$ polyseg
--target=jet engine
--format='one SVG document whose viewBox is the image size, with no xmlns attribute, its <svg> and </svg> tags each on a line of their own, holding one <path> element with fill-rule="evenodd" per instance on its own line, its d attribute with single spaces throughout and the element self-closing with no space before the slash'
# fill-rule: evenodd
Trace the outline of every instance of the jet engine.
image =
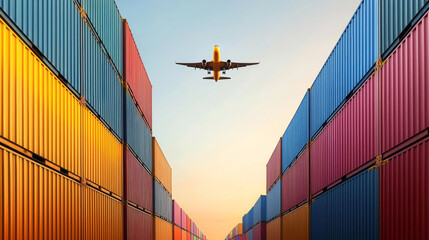
<svg viewBox="0 0 429 240">
<path fill-rule="evenodd" d="M 229 58 L 226 63 L 228 69 L 229 68 L 231 67 L 231 61 Z"/>
<path fill-rule="evenodd" d="M 207 62 L 204 58 L 202 61 L 202 66 L 205 68 L 207 66 Z"/>
</svg>

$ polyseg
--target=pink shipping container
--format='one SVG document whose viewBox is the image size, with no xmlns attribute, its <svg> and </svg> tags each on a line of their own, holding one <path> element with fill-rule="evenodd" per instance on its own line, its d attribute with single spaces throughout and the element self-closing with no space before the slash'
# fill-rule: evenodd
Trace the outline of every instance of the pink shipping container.
<svg viewBox="0 0 429 240">
<path fill-rule="evenodd" d="M 282 155 L 281 148 L 282 144 L 282 140 L 281 137 L 271 156 L 266 166 L 266 178 L 267 176 L 266 185 L 266 192 L 268 193 L 270 188 L 271 188 L 279 177 L 280 177 L 282 168 L 281 166 L 282 158 L 281 160 Z"/>
<path fill-rule="evenodd" d="M 425 129 L 429 127 L 429 50 L 428 46 L 429 38 L 429 18 L 427 13 L 423 18 L 414 28 L 387 60 L 382 68 L 381 76 L 381 141 L 383 154 L 389 150 Z"/>
<path fill-rule="evenodd" d="M 417 144 L 390 158 L 388 162 L 380 168 L 380 229 L 381 239 L 386 240 L 415 239 L 429 239 L 429 230 L 428 226 L 429 220 L 429 209 L 428 205 L 429 199 L 429 138 Z"/>
<path fill-rule="evenodd" d="M 129 240 L 148 239 L 153 239 L 153 219 L 152 215 L 146 213 L 134 208 L 135 207 L 127 206 L 126 215 L 127 213 L 127 239 Z"/>
<path fill-rule="evenodd" d="M 124 72 L 123 77 L 125 81 L 129 86 L 130 90 L 135 98 L 139 106 L 150 129 L 152 129 L 152 86 L 149 79 L 143 63 L 142 61 L 130 29 L 126 20 L 125 19 L 123 23 L 124 53 Z"/>
<path fill-rule="evenodd" d="M 309 152 L 308 147 L 291 167 L 285 172 L 282 178 L 282 213 L 287 211 L 301 203 L 305 202 L 307 200 L 309 193 L 309 177 L 308 179 L 309 171 Z"/>
<path fill-rule="evenodd" d="M 311 173 L 311 193 L 314 194 L 366 163 L 377 156 L 378 122 L 378 107 L 377 103 L 378 99 L 378 79 L 377 75 L 373 75 L 364 83 L 330 122 L 311 145 L 310 149 Z"/>
<path fill-rule="evenodd" d="M 152 175 L 145 169 L 128 149 L 126 149 L 126 162 L 125 166 L 126 172 L 126 199 L 152 212 L 152 198 L 153 194 L 152 183 L 153 182 Z"/>
<path fill-rule="evenodd" d="M 242 237 L 243 240 L 248 240 L 248 232 L 247 232 L 243 234 Z"/>
<path fill-rule="evenodd" d="M 182 227 L 182 222 L 181 209 L 178 204 L 176 200 L 173 200 L 172 205 L 173 203 L 173 223 L 178 226 L 181 227 Z"/>
<path fill-rule="evenodd" d="M 184 210 L 182 208 L 181 211 L 181 225 L 182 229 L 185 229 L 186 231 L 187 227 L 187 216 Z"/>
<path fill-rule="evenodd" d="M 253 240 L 265 240 L 266 238 L 266 223 L 264 222 L 262 222 L 253 227 Z"/>
</svg>

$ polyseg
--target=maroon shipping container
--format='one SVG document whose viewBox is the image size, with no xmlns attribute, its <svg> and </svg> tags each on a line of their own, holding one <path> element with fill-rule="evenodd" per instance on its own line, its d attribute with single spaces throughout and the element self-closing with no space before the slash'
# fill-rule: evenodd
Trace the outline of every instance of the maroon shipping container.
<svg viewBox="0 0 429 240">
<path fill-rule="evenodd" d="M 307 147 L 302 154 L 290 168 L 283 175 L 281 184 L 282 188 L 282 213 L 283 213 L 295 206 L 307 200 L 309 193 L 309 177 L 308 179 L 309 171 L 309 152 Z"/>
<path fill-rule="evenodd" d="M 429 138 L 390 158 L 388 162 L 380 168 L 380 227 L 381 239 L 385 240 L 406 239 L 429 239 L 429 209 L 428 205 L 429 201 Z"/>
<path fill-rule="evenodd" d="M 376 73 L 366 81 L 349 100 L 346 104 L 328 124 L 311 145 L 310 149 L 311 173 L 311 193 L 314 194 L 361 166 L 378 155 L 377 146 L 378 132 L 378 77 Z"/>
<path fill-rule="evenodd" d="M 264 222 L 262 222 L 253 227 L 253 240 L 265 240 L 266 238 L 266 223 Z"/>
<path fill-rule="evenodd" d="M 381 142 L 383 154 L 389 150 L 425 129 L 429 127 L 429 49 L 428 45 L 429 39 L 429 18 L 427 14 L 424 17 L 414 28 L 388 59 L 382 68 L 381 75 Z"/>
<path fill-rule="evenodd" d="M 153 192 L 152 185 L 153 180 L 152 176 L 138 161 L 130 151 L 129 149 L 126 149 L 126 166 L 125 164 L 126 172 L 126 199 L 152 212 L 152 201 Z"/>
<path fill-rule="evenodd" d="M 247 232 L 242 235 L 242 240 L 248 240 L 248 232 Z"/>
<path fill-rule="evenodd" d="M 282 139 L 280 137 L 280 139 L 266 166 L 266 178 L 267 176 L 266 185 L 266 191 L 268 194 L 269 190 L 280 176 L 282 167 L 281 166 L 282 158 L 281 160 L 282 155 L 281 150 L 282 143 Z"/>
<path fill-rule="evenodd" d="M 173 207 L 173 223 L 178 226 L 181 227 L 182 227 L 181 221 L 182 223 L 181 209 L 178 204 L 176 200 L 174 200 L 172 201 Z"/>
<path fill-rule="evenodd" d="M 124 46 L 124 72 L 123 77 L 125 81 L 128 85 L 139 106 L 143 113 L 145 119 L 150 129 L 152 129 L 152 86 L 149 79 L 143 63 L 139 53 L 130 29 L 126 20 L 124 20 L 123 24 Z"/>
<path fill-rule="evenodd" d="M 153 239 L 153 219 L 152 215 L 148 214 L 133 207 L 129 206 L 127 206 L 126 215 L 127 213 L 127 224 L 126 228 L 127 234 L 127 239 L 129 240 L 148 239 Z"/>
<path fill-rule="evenodd" d="M 182 229 L 187 229 L 187 216 L 184 210 L 182 208 L 181 211 L 181 225 Z"/>
</svg>

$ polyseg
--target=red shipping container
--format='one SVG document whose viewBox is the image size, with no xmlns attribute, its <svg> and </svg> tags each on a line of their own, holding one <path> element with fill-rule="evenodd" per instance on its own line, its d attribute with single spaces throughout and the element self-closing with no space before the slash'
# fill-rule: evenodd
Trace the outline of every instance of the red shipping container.
<svg viewBox="0 0 429 240">
<path fill-rule="evenodd" d="M 191 218 L 190 220 L 189 216 L 185 216 L 187 217 L 186 224 L 187 222 L 186 229 L 189 233 L 190 231 L 191 233 Z"/>
<path fill-rule="evenodd" d="M 266 223 L 264 222 L 262 222 L 253 227 L 253 240 L 265 240 L 266 238 Z"/>
<path fill-rule="evenodd" d="M 191 235 L 188 231 L 187 236 L 187 240 L 191 240 Z"/>
<path fill-rule="evenodd" d="M 385 240 L 414 239 L 429 239 L 429 207 L 427 206 L 429 202 L 429 138 L 417 144 L 394 156 L 384 165 L 380 167 L 380 227 L 381 239 Z"/>
<path fill-rule="evenodd" d="M 283 213 L 295 206 L 306 201 L 308 197 L 309 193 L 309 177 L 308 179 L 309 171 L 309 152 L 307 147 L 302 154 L 283 175 L 281 184 L 282 188 L 282 213 Z"/>
<path fill-rule="evenodd" d="M 153 198 L 152 200 L 153 191 L 152 186 L 153 180 L 152 176 L 138 161 L 130 151 L 131 150 L 126 149 L 126 162 L 125 166 L 126 170 L 126 199 L 152 212 L 152 206 Z"/>
<path fill-rule="evenodd" d="M 182 227 L 181 221 L 182 221 L 181 213 L 181 209 L 178 204 L 176 200 L 173 200 L 173 223 L 178 226 L 181 227 Z"/>
<path fill-rule="evenodd" d="M 150 129 L 152 129 L 152 86 L 149 79 L 143 63 L 140 56 L 138 49 L 136 45 L 130 29 L 126 20 L 125 19 L 123 23 L 124 53 L 124 72 L 123 77 L 125 81 L 129 86 L 131 91 L 139 106 L 143 113 L 144 117 Z"/>
<path fill-rule="evenodd" d="M 269 190 L 280 176 L 282 167 L 281 168 L 282 157 L 281 148 L 282 144 L 282 140 L 281 137 L 271 156 L 266 166 L 266 178 L 267 176 L 266 185 L 266 191 L 268 194 Z"/>
<path fill-rule="evenodd" d="M 378 130 L 378 79 L 377 74 L 370 77 L 357 91 L 348 101 L 345 105 L 328 124 L 311 145 L 310 149 L 311 173 L 311 193 L 314 194 L 356 169 L 377 156 Z"/>
<path fill-rule="evenodd" d="M 184 210 L 182 208 L 181 211 L 181 225 L 182 229 L 187 229 L 187 216 Z"/>
<path fill-rule="evenodd" d="M 173 229 L 173 240 L 181 240 L 182 231 L 181 230 L 178 226 L 174 226 Z"/>
<path fill-rule="evenodd" d="M 429 127 L 429 52 L 428 44 L 429 40 L 429 18 L 427 14 L 424 17 L 414 28 L 387 60 L 381 70 L 381 142 L 383 154 L 384 153 L 425 129 Z"/>
<path fill-rule="evenodd" d="M 243 240 L 248 240 L 248 232 L 247 232 L 243 234 L 242 237 Z"/>
<path fill-rule="evenodd" d="M 129 206 L 127 206 L 127 224 L 126 228 L 127 234 L 127 240 L 149 239 L 153 239 L 153 219 L 152 215 L 150 215 L 133 207 Z"/>
</svg>

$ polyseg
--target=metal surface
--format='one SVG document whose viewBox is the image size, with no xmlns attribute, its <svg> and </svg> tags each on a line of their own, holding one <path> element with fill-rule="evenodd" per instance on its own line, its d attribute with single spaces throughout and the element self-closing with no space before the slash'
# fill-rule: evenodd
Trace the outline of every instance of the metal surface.
<svg viewBox="0 0 429 240">
<path fill-rule="evenodd" d="M 267 223 L 266 228 L 266 239 L 269 240 L 281 240 L 281 217 L 279 217 Z"/>
<path fill-rule="evenodd" d="M 173 200 L 173 212 L 172 210 L 173 217 L 173 223 L 178 226 L 181 227 L 182 227 L 182 220 L 181 211 L 182 211 L 176 200 Z"/>
<path fill-rule="evenodd" d="M 181 239 L 183 240 L 187 240 L 187 234 L 186 230 L 182 230 L 181 232 L 182 234 Z"/>
<path fill-rule="evenodd" d="M 172 240 L 173 238 L 173 228 L 172 224 L 161 219 L 157 217 L 154 217 L 155 233 L 155 240 Z"/>
<path fill-rule="evenodd" d="M 248 234 L 248 238 L 249 240 L 253 240 L 254 238 L 253 229 L 249 230 Z"/>
<path fill-rule="evenodd" d="M 130 240 L 149 239 L 153 239 L 153 216 L 128 205 L 126 209 L 127 213 L 126 215 L 127 219 L 127 239 Z"/>
<path fill-rule="evenodd" d="M 152 153 L 153 155 L 153 169 L 154 175 L 162 184 L 167 190 L 171 195 L 172 193 L 172 169 L 169 164 L 158 143 L 155 137 L 151 138 L 153 139 L 152 145 L 153 149 Z"/>
<path fill-rule="evenodd" d="M 309 226 L 310 208 L 308 204 L 307 204 L 283 216 L 282 217 L 282 239 L 290 239 L 309 240 Z"/>
<path fill-rule="evenodd" d="M 280 215 L 281 211 L 281 181 L 278 181 L 267 195 L 266 200 L 266 205 L 267 203 L 266 210 L 266 220 L 269 221 L 275 218 Z"/>
<path fill-rule="evenodd" d="M 264 222 L 262 222 L 253 227 L 253 240 L 265 240 L 266 238 L 266 223 Z"/>
<path fill-rule="evenodd" d="M 378 0 L 363 0 L 345 30 L 337 44 L 327 60 L 312 86 L 311 90 L 310 105 L 310 134 L 312 138 L 341 103 L 362 79 L 371 69 L 378 58 Z"/>
<path fill-rule="evenodd" d="M 187 216 L 186 212 L 182 209 L 181 210 L 181 225 L 182 229 L 185 229 L 186 231 L 187 227 Z"/>
<path fill-rule="evenodd" d="M 281 137 L 273 152 L 266 166 L 266 193 L 268 193 L 269 189 L 272 187 L 276 180 L 280 177 L 281 173 L 282 155 L 281 151 L 282 149 L 282 140 Z"/>
<path fill-rule="evenodd" d="M 250 230 L 253 226 L 253 214 L 254 209 L 252 206 L 252 210 L 251 208 L 248 213 L 243 216 L 242 221 L 243 227 L 243 231 L 246 232 Z"/>
<path fill-rule="evenodd" d="M 255 204 L 253 208 L 253 218 L 252 227 L 262 221 L 265 222 L 266 220 L 266 196 L 262 195 L 261 195 Z"/>
<path fill-rule="evenodd" d="M 373 75 L 360 88 L 330 122 L 314 141 L 311 146 L 310 156 L 311 162 L 311 193 L 314 194 L 377 156 L 378 128 L 378 79 L 377 75 Z"/>
<path fill-rule="evenodd" d="M 181 240 L 182 238 L 182 232 L 180 227 L 173 225 L 173 240 Z"/>
<path fill-rule="evenodd" d="M 154 207 L 154 212 L 158 215 L 166 219 L 170 222 L 172 221 L 172 201 L 171 197 L 165 189 L 160 185 L 158 181 L 154 181 L 154 202 L 155 200 Z"/>
</svg>

